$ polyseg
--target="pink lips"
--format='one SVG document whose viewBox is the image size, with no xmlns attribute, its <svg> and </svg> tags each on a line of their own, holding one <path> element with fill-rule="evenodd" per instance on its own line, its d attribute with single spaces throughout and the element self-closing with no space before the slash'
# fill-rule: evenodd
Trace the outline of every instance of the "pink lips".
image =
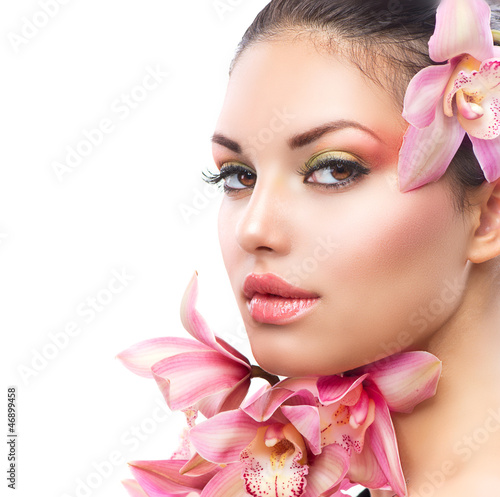
<svg viewBox="0 0 500 497">
<path fill-rule="evenodd" d="M 258 322 L 270 324 L 287 324 L 293 322 L 302 316 L 319 302 L 319 295 L 291 285 L 279 277 L 271 273 L 259 274 L 251 273 L 245 279 L 243 287 L 243 292 L 248 299 L 247 306 L 252 317 Z"/>
</svg>

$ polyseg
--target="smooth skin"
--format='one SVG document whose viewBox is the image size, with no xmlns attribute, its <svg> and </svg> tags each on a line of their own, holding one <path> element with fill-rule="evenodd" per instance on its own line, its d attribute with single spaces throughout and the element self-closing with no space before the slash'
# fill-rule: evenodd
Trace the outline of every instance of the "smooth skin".
<svg viewBox="0 0 500 497">
<path fill-rule="evenodd" d="M 456 212 L 447 174 L 438 181 L 403 194 L 399 191 L 397 179 L 398 153 L 407 124 L 389 88 L 377 85 L 341 55 L 327 54 L 306 38 L 298 36 L 257 43 L 246 49 L 233 69 L 214 136 L 213 153 L 218 169 L 234 165 L 241 169 L 225 178 L 227 190 L 219 213 L 219 237 L 224 261 L 257 363 L 271 373 L 289 376 L 337 374 L 402 350 L 427 350 L 443 361 L 443 374 L 435 397 L 419 406 L 412 414 L 393 416 L 410 496 L 476 495 L 479 484 L 486 485 L 490 495 L 500 495 L 500 383 L 500 295 L 497 257 L 500 253 L 500 182 L 486 183 L 475 192 L 471 212 Z M 242 288 L 245 276 L 251 273 L 273 273 L 320 296 L 320 303 L 294 323 L 283 325 L 262 324 L 251 318 Z M 488 439 L 474 450 L 463 437 L 477 433 L 493 411 L 499 416 L 488 429 Z M 449 461 L 442 483 L 436 475 L 431 494 L 427 492 L 428 475 L 443 471 L 443 464 Z M 318 156 L 328 166 L 305 175 L 298 173 L 308 164 L 317 165 Z M 356 175 L 356 164 L 366 172 Z M 386 496 L 386 492 L 372 492 L 377 497 Z"/>
</svg>

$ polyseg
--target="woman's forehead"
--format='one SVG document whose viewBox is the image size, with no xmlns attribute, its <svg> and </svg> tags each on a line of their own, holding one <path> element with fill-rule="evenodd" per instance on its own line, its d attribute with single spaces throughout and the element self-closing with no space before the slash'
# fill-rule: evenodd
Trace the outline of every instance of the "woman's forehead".
<svg viewBox="0 0 500 497">
<path fill-rule="evenodd" d="M 357 67 L 344 57 L 319 51 L 314 44 L 305 40 L 294 40 L 282 39 L 269 42 L 260 42 L 246 49 L 234 67 L 228 85 L 225 99 L 217 126 L 217 131 L 245 134 L 268 126 L 280 116 L 295 116 L 286 123 L 289 134 L 295 134 L 326 122 L 342 120 L 355 121 L 384 135 L 404 132 L 406 124 L 391 92 L 374 82 Z"/>
</svg>

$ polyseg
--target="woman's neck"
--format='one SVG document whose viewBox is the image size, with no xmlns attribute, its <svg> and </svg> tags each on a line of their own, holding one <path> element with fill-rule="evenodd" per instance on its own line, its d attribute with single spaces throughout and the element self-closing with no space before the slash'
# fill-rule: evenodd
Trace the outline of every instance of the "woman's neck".
<svg viewBox="0 0 500 497">
<path fill-rule="evenodd" d="M 416 407 L 412 414 L 394 414 L 393 419 L 400 449 L 401 459 L 410 497 L 458 497 L 476 495 L 500 496 L 500 293 L 492 271 L 476 266 L 471 272 L 464 299 L 454 316 L 432 336 L 424 348 L 439 358 L 443 364 L 442 374 L 435 397 Z M 372 492 L 375 497 L 390 495 L 385 492 Z"/>
</svg>

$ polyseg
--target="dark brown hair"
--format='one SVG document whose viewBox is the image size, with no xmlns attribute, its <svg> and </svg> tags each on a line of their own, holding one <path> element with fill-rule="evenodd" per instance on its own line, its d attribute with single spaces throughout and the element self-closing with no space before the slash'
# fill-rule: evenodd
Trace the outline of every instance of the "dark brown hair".
<svg viewBox="0 0 500 497">
<path fill-rule="evenodd" d="M 408 83 L 415 74 L 426 66 L 435 64 L 428 56 L 428 41 L 434 30 L 437 0 L 272 0 L 269 4 L 260 12 L 244 34 L 230 67 L 230 73 L 244 51 L 253 44 L 286 35 L 297 36 L 308 36 L 316 45 L 346 57 L 369 77 L 390 90 L 402 109 L 404 96 Z M 470 206 L 467 195 L 486 180 L 473 152 L 471 143 L 467 135 L 445 174 L 450 176 L 451 191 L 458 210 L 462 211 Z M 495 29 L 500 29 L 498 6 L 492 5 L 492 24 Z M 386 62 L 385 67 L 390 70 L 381 71 L 380 57 Z"/>
</svg>

